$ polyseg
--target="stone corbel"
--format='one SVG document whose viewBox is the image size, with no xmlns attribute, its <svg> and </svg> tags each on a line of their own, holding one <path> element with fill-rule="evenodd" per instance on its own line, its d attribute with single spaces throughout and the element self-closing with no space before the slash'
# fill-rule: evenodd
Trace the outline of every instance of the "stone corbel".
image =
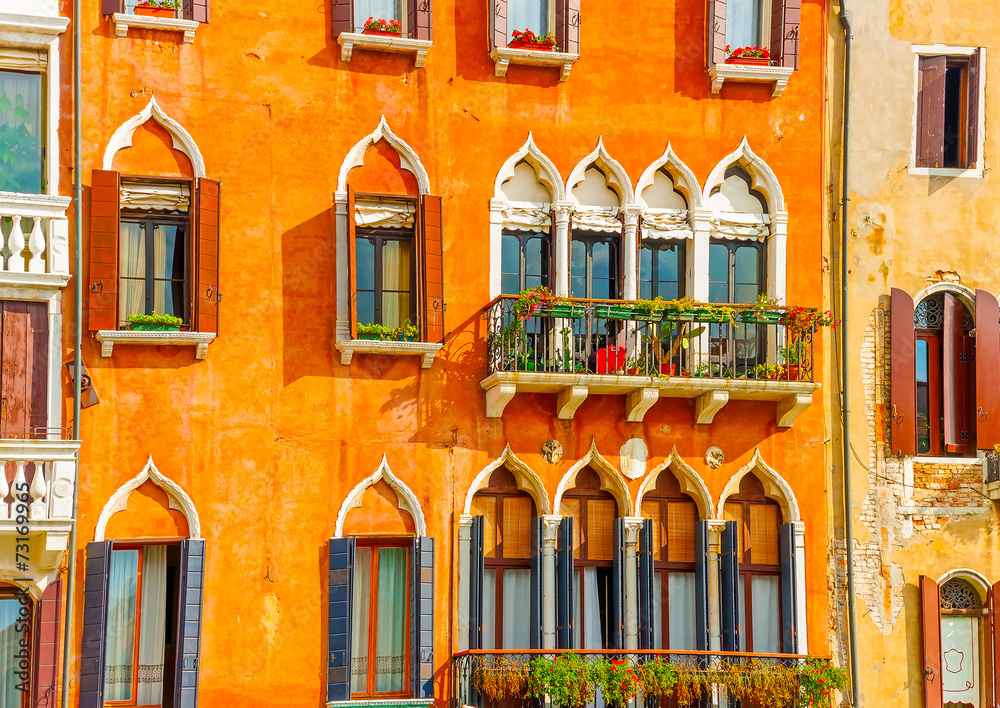
<svg viewBox="0 0 1000 708">
<path fill-rule="evenodd" d="M 557 418 L 560 420 L 568 420 L 574 417 L 577 409 L 586 399 L 589 392 L 587 386 L 571 386 L 561 391 L 557 395 Z"/>
<path fill-rule="evenodd" d="M 716 414 L 728 403 L 730 395 L 728 391 L 722 390 L 712 390 L 697 397 L 695 404 L 696 420 L 696 424 L 711 424 Z"/>
<path fill-rule="evenodd" d="M 630 422 L 641 422 L 648 411 L 659 399 L 659 388 L 641 388 L 628 393 L 626 399 L 626 419 Z"/>
<path fill-rule="evenodd" d="M 808 393 L 798 393 L 789 396 L 777 402 L 777 427 L 782 428 L 792 427 L 798 415 L 808 408 L 811 404 L 812 398 L 812 394 Z"/>
<path fill-rule="evenodd" d="M 501 418 L 506 406 L 514 396 L 516 392 L 516 383 L 500 383 L 486 390 L 486 413 L 488 418 Z"/>
</svg>

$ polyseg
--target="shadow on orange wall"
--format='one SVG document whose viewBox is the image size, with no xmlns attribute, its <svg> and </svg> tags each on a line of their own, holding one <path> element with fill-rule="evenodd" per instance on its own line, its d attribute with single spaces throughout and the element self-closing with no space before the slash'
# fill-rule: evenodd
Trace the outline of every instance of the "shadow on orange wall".
<svg viewBox="0 0 1000 708">
<path fill-rule="evenodd" d="M 132 539 L 189 537 L 189 530 L 187 521 L 182 512 L 169 508 L 169 500 L 165 492 L 153 482 L 147 480 L 129 495 L 126 508 L 112 516 L 108 522 L 105 533 L 105 539 Z"/>
</svg>

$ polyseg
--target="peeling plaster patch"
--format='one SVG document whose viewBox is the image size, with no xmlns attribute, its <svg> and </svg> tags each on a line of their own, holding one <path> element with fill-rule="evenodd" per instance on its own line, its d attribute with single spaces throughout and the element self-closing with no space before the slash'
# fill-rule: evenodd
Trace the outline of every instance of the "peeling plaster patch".
<svg viewBox="0 0 1000 708">
<path fill-rule="evenodd" d="M 279 601 L 277 596 L 269 595 L 264 598 L 264 613 L 261 620 L 261 624 L 267 634 L 269 643 L 273 641 L 278 625 L 280 617 Z"/>
<path fill-rule="evenodd" d="M 874 255 L 881 256 L 886 242 L 885 235 L 885 229 L 883 225 L 878 224 L 873 226 L 872 230 L 867 237 L 869 244 L 869 248 Z"/>
<path fill-rule="evenodd" d="M 961 276 L 955 271 L 947 271 L 937 270 L 933 275 L 926 278 L 925 280 L 930 283 L 944 282 L 957 283 L 961 284 Z"/>
</svg>

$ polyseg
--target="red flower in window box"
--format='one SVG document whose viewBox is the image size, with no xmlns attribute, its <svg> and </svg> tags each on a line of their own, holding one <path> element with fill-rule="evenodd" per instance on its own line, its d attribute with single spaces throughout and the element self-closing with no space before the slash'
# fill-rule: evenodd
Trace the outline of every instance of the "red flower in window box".
<svg viewBox="0 0 1000 708">
<path fill-rule="evenodd" d="M 770 63 L 770 55 L 768 50 L 760 47 L 740 47 L 734 50 L 728 44 L 726 47 L 726 64 L 768 66 Z"/>
<path fill-rule="evenodd" d="M 133 11 L 135 15 L 168 18 L 174 18 L 176 14 L 176 10 L 179 6 L 178 0 L 140 0 L 135 7 Z"/>
<path fill-rule="evenodd" d="M 528 28 L 523 31 L 515 30 L 512 33 L 512 39 L 508 47 L 536 51 L 552 51 L 558 42 L 555 37 L 551 32 L 543 36 L 537 35 Z"/>
<path fill-rule="evenodd" d="M 376 19 L 369 17 L 364 26 L 363 34 L 370 35 L 380 35 L 400 37 L 402 32 L 401 22 L 394 19 L 387 21 L 383 19 Z"/>
</svg>

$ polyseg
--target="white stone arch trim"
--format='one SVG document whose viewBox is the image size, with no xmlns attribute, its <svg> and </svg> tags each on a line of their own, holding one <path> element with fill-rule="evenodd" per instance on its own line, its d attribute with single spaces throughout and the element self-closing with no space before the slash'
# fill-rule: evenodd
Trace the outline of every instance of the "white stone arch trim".
<svg viewBox="0 0 1000 708">
<path fill-rule="evenodd" d="M 500 201 L 507 201 L 502 189 L 503 183 L 514 175 L 514 168 L 522 161 L 528 162 L 536 172 L 540 183 L 548 189 L 553 203 L 563 201 L 565 192 L 561 176 L 556 166 L 535 144 L 532 133 L 529 132 L 527 139 L 518 151 L 508 158 L 499 170 L 495 183 L 494 199 Z"/>
<path fill-rule="evenodd" d="M 380 464 L 373 474 L 357 484 L 346 497 L 340 508 L 337 518 L 334 537 L 339 538 L 343 536 L 343 528 L 348 512 L 356 508 L 360 508 L 364 492 L 381 480 L 385 482 L 396 494 L 399 506 L 410 514 L 413 520 L 417 536 L 426 536 L 426 526 L 424 514 L 417 498 L 410 488 L 393 474 L 388 464 L 386 456 L 384 454 Z"/>
<path fill-rule="evenodd" d="M 950 293 L 956 295 L 967 309 L 974 320 L 976 311 L 975 306 L 975 290 L 959 283 L 942 281 L 932 284 L 918 292 L 913 298 L 914 308 L 923 300 L 933 295 L 940 293 Z"/>
<path fill-rule="evenodd" d="M 797 501 L 793 491 L 781 475 L 764 461 L 758 447 L 751 460 L 729 479 L 720 496 L 717 509 L 717 518 L 723 521 L 725 503 L 728 497 L 738 492 L 740 482 L 746 474 L 754 472 L 764 487 L 765 495 L 779 503 L 782 510 L 783 523 L 797 523 L 802 521 Z"/>
<path fill-rule="evenodd" d="M 143 470 L 116 490 L 99 514 L 94 541 L 104 541 L 107 523 L 114 514 L 125 509 L 130 494 L 148 480 L 151 481 L 166 493 L 169 507 L 182 513 L 187 520 L 190 539 L 200 539 L 200 521 L 198 513 L 190 497 L 179 485 L 162 474 L 157 468 L 150 455 Z"/>
<path fill-rule="evenodd" d="M 618 193 L 622 207 L 635 205 L 635 195 L 629 177 L 621 165 L 608 154 L 603 144 L 603 136 L 601 136 L 595 149 L 574 167 L 566 183 L 565 193 L 567 199 L 575 205 L 579 204 L 572 192 L 574 187 L 584 180 L 585 171 L 595 162 L 605 173 L 608 184 Z"/>
<path fill-rule="evenodd" d="M 565 473 L 558 485 L 553 503 L 553 509 L 559 514 L 562 498 L 565 492 L 572 487 L 579 472 L 587 466 L 592 466 L 598 473 L 601 483 L 601 489 L 608 492 L 617 500 L 619 517 L 630 517 L 634 515 L 634 508 L 631 497 L 626 484 L 622 476 L 599 452 L 596 445 L 596 440 L 593 440 L 588 453 Z"/>
<path fill-rule="evenodd" d="M 652 185 L 656 174 L 660 169 L 664 169 L 672 178 L 675 188 L 680 190 L 688 202 L 688 209 L 692 210 L 702 206 L 703 200 L 701 187 L 692 170 L 682 161 L 675 154 L 669 142 L 664 153 L 645 170 L 640 177 L 635 188 L 635 195 L 636 203 L 644 209 L 649 208 L 642 196 L 643 190 Z"/>
<path fill-rule="evenodd" d="M 937 585 L 942 586 L 951 579 L 958 578 L 965 580 L 971 583 L 980 594 L 980 598 L 985 605 L 989 592 L 992 586 L 986 577 L 977 571 L 967 568 L 959 568 L 948 571 L 937 579 Z"/>
<path fill-rule="evenodd" d="M 400 158 L 401 167 L 409 171 L 416 177 L 420 194 L 423 195 L 431 193 L 428 175 L 417 154 L 407 143 L 402 140 L 392 131 L 383 115 L 376 129 L 353 146 L 343 162 L 339 173 L 337 191 L 346 193 L 349 172 L 354 168 L 363 165 L 364 157 L 368 149 L 383 139 L 396 151 Z"/>
<path fill-rule="evenodd" d="M 746 170 L 751 176 L 751 188 L 764 194 L 769 206 L 769 212 L 773 215 L 786 210 L 782 190 L 775 174 L 768 164 L 754 153 L 750 147 L 745 136 L 737 149 L 722 159 L 712 170 L 705 184 L 703 192 L 703 203 L 707 204 L 709 198 L 713 190 L 724 182 L 726 170 L 733 166 L 739 166 Z"/>
<path fill-rule="evenodd" d="M 146 107 L 138 114 L 124 122 L 114 133 L 108 143 L 103 160 L 103 170 L 112 170 L 115 154 L 123 148 L 131 147 L 135 130 L 146 122 L 151 119 L 163 127 L 172 137 L 173 147 L 186 155 L 191 162 L 195 178 L 203 178 L 207 176 L 203 157 L 193 138 L 183 126 L 164 112 L 152 96 Z"/>
<path fill-rule="evenodd" d="M 710 520 L 716 517 L 714 504 L 710 493 L 704 481 L 698 473 L 681 458 L 675 445 L 670 454 L 664 461 L 649 472 L 638 491 L 635 506 L 641 512 L 643 498 L 647 492 L 655 488 L 659 475 L 663 472 L 668 470 L 673 473 L 680 485 L 682 492 L 692 497 L 697 506 L 700 520 Z"/>
<path fill-rule="evenodd" d="M 550 514 L 549 498 L 543 483 L 536 473 L 515 455 L 508 443 L 499 458 L 488 465 L 475 477 L 467 493 L 463 510 L 463 515 L 471 515 L 473 499 L 476 493 L 486 487 L 490 477 L 494 471 L 501 467 L 505 467 L 512 472 L 517 482 L 518 488 L 532 497 L 536 506 L 536 514 L 540 516 Z"/>
</svg>

